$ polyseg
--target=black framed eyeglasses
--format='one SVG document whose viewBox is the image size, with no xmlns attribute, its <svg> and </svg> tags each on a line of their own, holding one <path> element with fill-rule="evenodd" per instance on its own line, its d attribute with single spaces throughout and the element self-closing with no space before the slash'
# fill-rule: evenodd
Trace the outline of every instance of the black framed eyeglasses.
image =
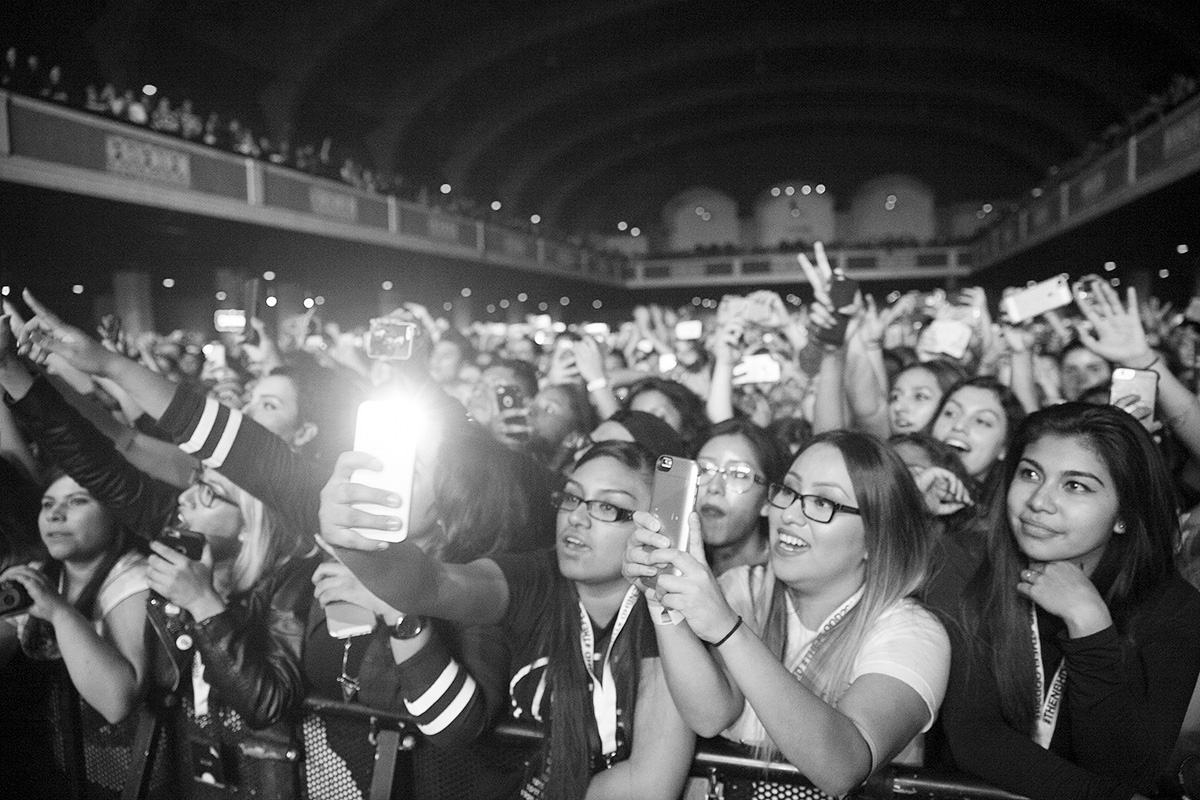
<svg viewBox="0 0 1200 800">
<path fill-rule="evenodd" d="M 700 470 L 697 482 L 701 485 L 705 485 L 713 481 L 719 473 L 723 476 L 727 487 L 736 494 L 741 494 L 750 490 L 755 484 L 767 486 L 767 480 L 748 464 L 739 462 L 732 463 L 725 467 L 721 467 L 711 460 L 703 459 L 698 459 L 697 463 Z"/>
<path fill-rule="evenodd" d="M 786 486 L 778 484 L 770 484 L 768 491 L 768 502 L 776 508 L 787 509 L 800 499 L 802 512 L 810 520 L 821 523 L 827 523 L 831 521 L 835 514 L 839 512 L 857 515 L 861 515 L 860 509 L 850 506 L 838 503 L 820 495 L 802 494 Z"/>
<path fill-rule="evenodd" d="M 585 505 L 587 513 L 592 519 L 602 522 L 622 522 L 631 520 L 635 512 L 620 507 L 603 500 L 593 500 L 587 501 L 569 492 L 560 490 L 552 493 L 551 498 L 552 504 L 560 510 L 570 512 L 578 508 L 581 504 Z"/>
<path fill-rule="evenodd" d="M 197 488 L 197 498 L 201 505 L 207 508 L 212 508 L 214 501 L 222 502 L 236 507 L 237 503 L 232 499 L 220 493 L 210 483 L 198 478 L 194 480 L 194 484 Z"/>
</svg>

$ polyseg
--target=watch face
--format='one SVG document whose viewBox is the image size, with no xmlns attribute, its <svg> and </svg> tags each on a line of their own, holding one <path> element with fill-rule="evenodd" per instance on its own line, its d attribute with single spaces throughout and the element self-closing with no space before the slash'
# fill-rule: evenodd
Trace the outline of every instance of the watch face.
<svg viewBox="0 0 1200 800">
<path fill-rule="evenodd" d="M 425 619 L 419 615 L 408 615 L 399 620 L 392 628 L 391 637 L 397 639 L 403 640 L 412 638 L 418 635 L 425 627 Z"/>
</svg>

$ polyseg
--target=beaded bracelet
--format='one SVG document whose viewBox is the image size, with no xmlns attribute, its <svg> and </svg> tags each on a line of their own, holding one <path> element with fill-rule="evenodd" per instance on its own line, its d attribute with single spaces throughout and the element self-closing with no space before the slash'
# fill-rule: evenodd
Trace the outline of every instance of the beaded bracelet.
<svg viewBox="0 0 1200 800">
<path fill-rule="evenodd" d="M 713 643 L 711 643 L 714 648 L 718 648 L 722 645 L 740 628 L 743 623 L 742 617 L 738 616 L 737 620 L 730 630 L 719 640 Z"/>
</svg>

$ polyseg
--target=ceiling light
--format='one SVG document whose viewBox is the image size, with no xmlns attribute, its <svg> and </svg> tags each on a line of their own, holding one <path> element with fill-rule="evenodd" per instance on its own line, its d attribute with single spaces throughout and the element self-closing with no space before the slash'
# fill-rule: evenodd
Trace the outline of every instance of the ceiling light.
<svg viewBox="0 0 1200 800">
<path fill-rule="evenodd" d="M 826 190 L 825 184 L 817 184 L 816 189 L 817 194 L 823 194 Z"/>
<path fill-rule="evenodd" d="M 494 211 L 500 211 L 502 207 L 502 203 L 497 200 L 491 203 L 491 209 Z"/>
<path fill-rule="evenodd" d="M 622 232 L 628 229 L 628 223 L 624 221 L 617 222 L 617 229 Z"/>
<path fill-rule="evenodd" d="M 263 279 L 267 281 L 273 281 L 276 277 L 276 272 L 268 270 L 263 273 Z"/>
<path fill-rule="evenodd" d="M 634 227 L 630 229 L 631 236 L 636 237 L 640 235 L 640 230 L 638 227 Z"/>
<path fill-rule="evenodd" d="M 537 214 L 533 214 L 530 218 L 530 222 L 535 225 L 539 224 L 541 221 L 541 217 Z"/>
<path fill-rule="evenodd" d="M 1103 268 L 1107 271 L 1112 271 L 1116 269 L 1116 264 L 1112 261 L 1106 261 Z"/>
<path fill-rule="evenodd" d="M 1176 248 L 1176 252 L 1181 255 L 1188 254 L 1189 249 L 1187 244 L 1179 244 Z"/>
<path fill-rule="evenodd" d="M 77 295 L 81 294 L 85 291 L 83 285 L 79 284 L 75 284 L 72 288 L 73 293 Z"/>
<path fill-rule="evenodd" d="M 440 190 L 442 194 L 449 194 L 451 191 L 451 185 L 448 183 L 444 183 L 440 186 Z"/>
<path fill-rule="evenodd" d="M 154 96 L 157 92 L 157 87 L 151 84 L 147 84 L 142 87 L 142 91 L 144 95 L 150 96 Z"/>
<path fill-rule="evenodd" d="M 387 291 L 391 291 L 394 285 L 392 281 L 388 280 L 384 280 L 381 285 L 382 290 Z"/>
<path fill-rule="evenodd" d="M 597 299 L 592 302 L 593 309 L 601 309 L 603 304 L 601 300 Z"/>
<path fill-rule="evenodd" d="M 173 288 L 175 285 L 175 280 L 172 278 L 163 278 L 162 283 L 163 287 L 168 288 Z"/>
<path fill-rule="evenodd" d="M 268 296 L 265 302 L 267 306 L 272 308 L 276 306 L 278 301 L 275 296 Z"/>
<path fill-rule="evenodd" d="M 472 290 L 468 287 L 464 287 L 460 293 L 463 298 L 468 298 L 472 295 Z"/>
<path fill-rule="evenodd" d="M 314 304 L 314 300 L 311 298 L 304 298 L 303 304 L 305 308 L 313 308 Z"/>
</svg>

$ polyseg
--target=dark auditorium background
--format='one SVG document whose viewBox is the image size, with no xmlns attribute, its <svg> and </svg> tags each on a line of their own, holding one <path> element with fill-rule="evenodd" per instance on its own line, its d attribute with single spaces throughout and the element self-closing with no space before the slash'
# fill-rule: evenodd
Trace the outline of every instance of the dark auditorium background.
<svg viewBox="0 0 1200 800">
<path fill-rule="evenodd" d="M 1178 302 L 1195 292 L 1200 274 L 1200 113 L 1193 102 L 1200 69 L 1200 4 L 1194 2 L 909 0 L 902 3 L 521 0 L 421 3 L 374 0 L 8 0 L 0 6 L 0 49 L 17 52 L 4 95 L 6 129 L 0 137 L 0 280 L 9 292 L 27 286 L 79 320 L 122 304 L 121 287 L 142 286 L 161 330 L 211 316 L 220 287 L 271 270 L 284 298 L 323 298 L 327 317 L 359 320 L 385 301 L 380 292 L 455 310 L 458 319 L 512 319 L 544 308 L 566 320 L 624 318 L 636 302 L 685 303 L 753 285 L 803 295 L 793 253 L 822 238 L 862 280 L 900 289 L 979 284 L 992 291 L 1057 274 L 1095 271 Z M 173 128 L 184 100 L 204 125 L 216 113 L 213 143 Z M 148 120 L 115 119 L 105 88 L 144 107 Z M 191 158 L 182 185 L 153 166 L 174 153 Z M 211 163 L 235 176 L 228 194 L 206 188 Z M 151 166 L 139 175 L 113 166 L 130 151 Z M 175 121 L 154 116 L 165 97 Z"/>
</svg>

